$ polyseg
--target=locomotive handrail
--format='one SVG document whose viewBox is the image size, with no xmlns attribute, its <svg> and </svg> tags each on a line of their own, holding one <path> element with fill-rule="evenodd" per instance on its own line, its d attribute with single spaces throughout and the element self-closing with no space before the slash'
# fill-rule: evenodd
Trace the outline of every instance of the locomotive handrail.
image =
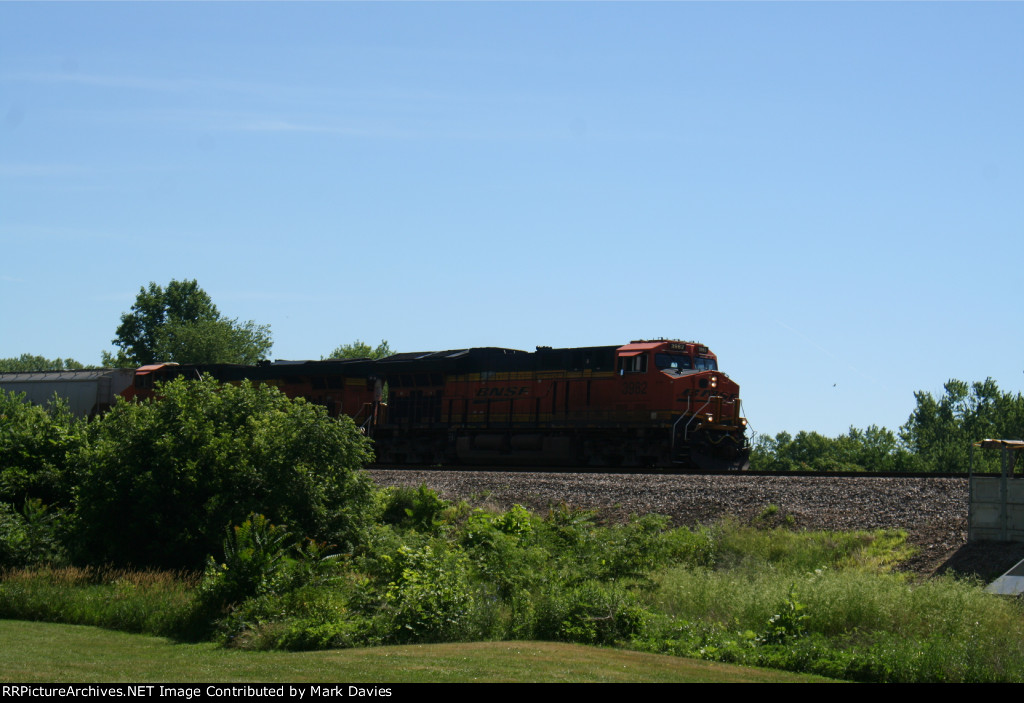
<svg viewBox="0 0 1024 703">
<path fill-rule="evenodd" d="M 687 415 L 681 415 L 673 424 L 671 440 L 670 456 L 670 460 L 674 461 L 675 454 L 676 436 L 677 433 L 676 430 L 678 423 Z M 687 404 L 689 407 L 689 398 Z"/>
<path fill-rule="evenodd" d="M 371 403 L 363 403 L 359 410 L 352 418 L 354 422 L 363 434 L 367 434 L 367 431 L 374 419 L 374 414 L 372 410 L 373 404 Z M 360 423 L 360 417 L 364 411 L 368 411 L 366 419 Z"/>
<path fill-rule="evenodd" d="M 690 415 L 690 407 L 691 399 L 687 396 L 687 405 L 686 414 L 680 416 L 673 424 L 671 440 L 670 454 L 674 462 L 677 431 L 677 427 L 680 421 L 689 415 L 689 419 L 684 427 L 684 441 L 688 440 L 689 425 L 696 419 L 698 414 L 711 402 L 711 397 L 694 413 Z"/>
<path fill-rule="evenodd" d="M 698 415 L 710 404 L 711 398 L 709 397 L 707 401 L 694 413 L 690 417 L 689 421 L 687 423 L 684 427 L 684 440 L 688 440 L 688 433 L 689 427 L 692 422 L 697 419 Z"/>
</svg>

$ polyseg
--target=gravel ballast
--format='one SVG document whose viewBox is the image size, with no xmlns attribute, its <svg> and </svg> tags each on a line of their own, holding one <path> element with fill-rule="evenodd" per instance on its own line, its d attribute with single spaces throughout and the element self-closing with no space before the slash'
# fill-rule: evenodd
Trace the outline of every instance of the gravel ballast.
<svg viewBox="0 0 1024 703">
<path fill-rule="evenodd" d="M 379 485 L 418 487 L 424 483 L 444 498 L 504 509 L 516 502 L 542 515 L 550 506 L 565 503 L 575 508 L 597 509 L 605 519 L 623 519 L 632 514 L 658 513 L 669 516 L 676 525 L 710 524 L 728 515 L 744 521 L 757 517 L 769 505 L 778 506 L 778 515 L 791 515 L 796 528 L 838 530 L 903 529 L 919 554 L 904 568 L 927 574 L 946 568 L 985 574 L 1000 567 L 994 562 L 1009 561 L 1008 568 L 1024 555 L 1015 556 L 1020 548 L 987 546 L 966 548 L 968 487 L 966 478 L 858 477 L 718 475 L 678 475 L 508 472 L 499 471 L 395 470 L 376 469 L 369 472 Z M 971 564 L 980 560 L 980 569 Z"/>
</svg>

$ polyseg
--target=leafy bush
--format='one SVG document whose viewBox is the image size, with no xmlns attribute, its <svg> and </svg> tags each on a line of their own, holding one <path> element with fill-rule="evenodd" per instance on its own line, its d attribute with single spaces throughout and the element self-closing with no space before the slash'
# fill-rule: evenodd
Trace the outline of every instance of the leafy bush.
<svg viewBox="0 0 1024 703">
<path fill-rule="evenodd" d="M 447 548 L 437 541 L 422 548 L 416 549 L 401 546 L 399 553 L 402 565 L 400 577 L 388 585 L 386 599 L 389 615 L 390 639 L 400 642 L 417 641 L 453 641 L 465 635 L 473 617 L 474 597 L 469 582 L 469 560 L 459 548 Z"/>
<path fill-rule="evenodd" d="M 62 512 L 49 510 L 39 499 L 27 499 L 24 504 L 24 516 L 8 504 L 0 503 L 0 569 L 44 564 L 59 565 L 67 559 L 60 536 L 64 516 Z"/>
<path fill-rule="evenodd" d="M 788 596 L 775 613 L 768 620 L 767 627 L 757 638 L 758 642 L 764 644 L 785 644 L 804 635 L 806 631 L 808 615 L 805 611 L 807 606 L 799 602 L 795 584 L 790 589 Z"/>
<path fill-rule="evenodd" d="M 249 598 L 278 590 L 284 578 L 287 548 L 291 546 L 288 541 L 291 535 L 284 527 L 272 525 L 263 515 L 251 515 L 240 525 L 228 529 L 223 545 L 224 561 L 219 563 L 211 556 L 208 560 L 199 591 L 202 600 L 214 607 L 225 608 Z"/>
<path fill-rule="evenodd" d="M 556 583 L 538 598 L 535 637 L 542 639 L 557 640 L 590 644 L 615 644 L 643 637 L 650 614 L 639 602 L 635 593 L 618 584 L 589 581 L 566 588 Z"/>
<path fill-rule="evenodd" d="M 441 524 L 441 516 L 448 505 L 436 493 L 423 484 L 417 489 L 402 487 L 384 489 L 385 502 L 382 517 L 384 523 L 425 532 L 435 531 Z"/>
<path fill-rule="evenodd" d="M 223 644 L 236 648 L 263 650 L 277 649 L 306 650 L 360 646 L 379 643 L 372 620 L 350 608 L 353 592 L 361 586 L 358 582 L 337 584 L 328 588 L 320 586 L 306 586 L 282 593 L 265 595 L 246 601 L 221 621 L 218 628 L 219 639 Z"/>
<path fill-rule="evenodd" d="M 86 445 L 73 456 L 79 480 L 75 527 L 77 557 L 87 562 L 198 568 L 209 554 L 216 553 L 225 524 L 239 524 L 255 512 L 313 538 L 337 544 L 356 543 L 371 514 L 372 490 L 368 477 L 359 469 L 370 457 L 368 443 L 347 417 L 331 419 L 322 407 L 288 398 L 272 387 L 245 384 L 222 384 L 208 377 L 198 380 L 177 379 L 158 388 L 159 399 L 140 403 L 121 403 L 89 425 Z"/>
<path fill-rule="evenodd" d="M 15 394 L 0 390 L 0 501 L 20 505 L 29 499 L 37 499 L 49 505 L 57 504 L 66 506 L 70 503 L 72 491 L 71 481 L 67 475 L 67 453 L 76 449 L 82 439 L 84 423 L 74 418 L 66 402 L 55 397 L 46 407 L 24 401 L 24 394 Z"/>
<path fill-rule="evenodd" d="M 514 599 L 530 592 L 546 579 L 553 562 L 551 553 L 533 539 L 534 532 L 533 517 L 522 506 L 514 505 L 508 512 L 496 516 L 480 511 L 475 512 L 467 521 L 462 534 L 462 541 L 476 573 L 492 590 L 494 597 L 505 600 Z"/>
</svg>

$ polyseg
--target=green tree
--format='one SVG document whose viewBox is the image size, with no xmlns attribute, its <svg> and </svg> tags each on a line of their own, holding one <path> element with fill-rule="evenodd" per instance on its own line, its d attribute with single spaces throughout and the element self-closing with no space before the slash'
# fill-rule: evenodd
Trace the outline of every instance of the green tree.
<svg viewBox="0 0 1024 703">
<path fill-rule="evenodd" d="M 29 354 L 22 354 L 18 357 L 0 359 L 0 373 L 47 371 L 76 370 L 85 368 L 84 365 L 70 358 L 64 359 L 60 358 L 52 359 Z"/>
<path fill-rule="evenodd" d="M 944 395 L 937 400 L 930 393 L 923 391 L 915 393 L 917 405 L 906 423 L 900 430 L 901 438 L 908 448 L 916 454 L 929 470 L 948 472 L 967 471 L 970 464 L 970 448 L 973 443 L 986 438 L 1009 439 L 1024 439 L 1024 395 L 1001 392 L 990 377 L 984 381 L 971 384 L 954 379 L 944 384 Z M 995 452 L 977 454 L 978 465 L 990 469 L 997 468 L 999 460 Z"/>
<path fill-rule="evenodd" d="M 223 384 L 207 377 L 200 380 L 177 379 L 158 387 L 159 401 L 118 404 L 108 413 L 89 423 L 87 441 L 71 460 L 78 477 L 73 529 L 79 559 L 93 563 L 180 568 L 201 568 L 207 555 L 218 551 L 226 524 L 241 524 L 254 512 L 299 534 L 340 546 L 355 542 L 370 513 L 372 485 L 361 466 L 372 458 L 368 441 L 347 417 L 329 418 L 324 408 L 300 399 L 290 400 L 274 387 L 249 384 Z"/>
<path fill-rule="evenodd" d="M 380 344 L 375 348 L 357 339 L 354 343 L 341 345 L 331 352 L 327 359 L 359 359 L 363 358 L 376 359 L 380 359 L 394 354 L 386 340 L 382 340 Z"/>
<path fill-rule="evenodd" d="M 116 356 L 103 352 L 103 362 L 109 366 L 135 366 L 164 361 L 183 363 L 254 363 L 268 352 L 272 344 L 269 327 L 249 321 L 243 323 L 222 316 L 208 294 L 199 287 L 196 280 L 186 281 L 172 280 L 165 289 L 154 282 L 141 289 L 131 310 L 123 315 L 112 344 L 120 348 Z"/>
<path fill-rule="evenodd" d="M 751 458 L 751 469 L 759 471 L 859 471 L 874 472 L 913 471 L 921 468 L 917 459 L 897 438 L 891 430 L 873 425 L 863 430 L 851 427 L 847 434 L 831 438 L 812 432 L 800 431 L 795 437 L 786 432 L 780 432 L 774 438 L 760 434 L 755 440 Z"/>
<path fill-rule="evenodd" d="M 78 447 L 82 439 L 84 422 L 75 419 L 64 400 L 56 398 L 45 407 L 24 401 L 24 395 L 0 390 L 0 501 L 20 506 L 28 499 L 40 500 L 45 503 L 66 506 L 71 502 L 72 482 L 67 470 L 67 454 Z"/>
<path fill-rule="evenodd" d="M 210 363 L 236 363 L 253 365 L 266 356 L 272 346 L 269 327 L 249 321 L 241 323 L 237 320 L 219 319 L 194 322 L 170 322 L 164 324 L 157 337 L 155 356 L 159 359 L 172 360 L 179 363 L 199 364 Z"/>
</svg>

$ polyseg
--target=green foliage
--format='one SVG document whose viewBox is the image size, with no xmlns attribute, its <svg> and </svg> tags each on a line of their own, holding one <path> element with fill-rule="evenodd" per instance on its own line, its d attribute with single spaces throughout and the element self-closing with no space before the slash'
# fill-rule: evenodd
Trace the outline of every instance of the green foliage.
<svg viewBox="0 0 1024 703">
<path fill-rule="evenodd" d="M 586 581 L 574 586 L 564 587 L 560 584 L 555 584 L 539 598 L 535 638 L 608 645 L 625 642 L 642 635 L 645 631 L 650 614 L 639 602 L 635 593 L 618 584 Z"/>
<path fill-rule="evenodd" d="M 141 632 L 189 640 L 206 633 L 204 622 L 196 620 L 195 578 L 191 574 L 148 571 L 129 571 L 106 568 L 46 568 L 7 570 L 0 581 L 0 619 L 11 618 L 96 626 L 132 632 Z"/>
<path fill-rule="evenodd" d="M 534 532 L 534 517 L 521 505 L 515 504 L 505 512 L 496 516 L 492 523 L 496 529 L 504 534 L 521 538 L 526 537 Z"/>
<path fill-rule="evenodd" d="M 0 359 L 0 373 L 28 372 L 74 370 L 79 370 L 86 367 L 82 364 L 70 358 L 64 359 L 60 358 L 52 359 L 25 353 L 15 357 Z"/>
<path fill-rule="evenodd" d="M 351 644 L 345 633 L 362 632 L 357 624 L 354 631 L 346 621 L 348 594 L 338 587 L 343 582 L 340 555 L 326 553 L 326 545 L 309 540 L 293 544 L 289 532 L 282 526 L 273 526 L 263 515 L 251 515 L 242 525 L 230 528 L 224 543 L 224 561 L 220 563 L 210 557 L 198 591 L 203 610 L 211 616 L 222 616 L 217 627 L 221 641 L 232 646 L 254 649 L 284 648 L 304 649 Z"/>
<path fill-rule="evenodd" d="M 249 384 L 222 384 L 208 377 L 200 380 L 177 379 L 158 388 L 159 401 L 119 404 L 89 425 L 88 442 L 74 457 L 79 486 L 76 504 L 75 534 L 78 557 L 88 562 L 198 568 L 217 548 L 225 524 L 239 524 L 254 512 L 320 540 L 338 544 L 356 541 L 367 520 L 372 499 L 369 479 L 360 469 L 370 457 L 368 443 L 347 417 L 331 419 L 322 407 L 286 397 L 274 388 Z"/>
<path fill-rule="evenodd" d="M 984 593 L 978 584 L 946 577 L 912 585 L 903 575 L 875 573 L 862 568 L 826 569 L 800 575 L 766 570 L 743 574 L 733 571 L 671 570 L 654 597 L 662 616 L 651 623 L 644 638 L 634 643 L 647 650 L 756 666 L 769 666 L 845 679 L 879 682 L 958 681 L 1024 681 L 1024 611 L 1019 603 Z"/>
<path fill-rule="evenodd" d="M 375 348 L 357 339 L 354 343 L 341 345 L 331 352 L 326 359 L 380 359 L 394 354 L 386 340 L 382 340 L 380 344 Z"/>
<path fill-rule="evenodd" d="M 398 551 L 401 568 L 401 576 L 388 585 L 386 596 L 389 638 L 398 642 L 419 641 L 452 641 L 464 636 L 472 620 L 474 597 L 469 584 L 469 560 L 463 551 L 436 541 L 421 548 L 400 547 Z"/>
<path fill-rule="evenodd" d="M 172 280 L 165 289 L 151 281 L 148 288 L 142 287 L 131 310 L 123 315 L 112 344 L 121 349 L 116 356 L 103 352 L 104 364 L 114 366 L 135 366 L 155 363 L 159 361 L 183 363 L 228 363 L 251 364 L 265 356 L 272 344 L 268 326 L 222 317 L 208 294 L 199 287 L 196 280 L 186 281 Z"/>
<path fill-rule="evenodd" d="M 45 407 L 26 402 L 23 395 L 0 391 L 0 501 L 19 505 L 30 499 L 38 499 L 48 504 L 68 505 L 71 498 L 71 480 L 67 473 L 67 454 L 78 447 L 83 440 L 85 423 L 74 418 L 65 401 L 56 398 Z"/>
<path fill-rule="evenodd" d="M 572 583 L 593 579 L 607 581 L 624 579 L 645 582 L 647 573 L 658 567 L 692 554 L 691 549 L 693 545 L 669 536 L 668 519 L 662 516 L 650 515 L 632 520 L 628 523 L 603 527 L 596 524 L 594 512 L 576 510 L 563 505 L 550 511 L 548 518 L 539 524 L 536 538 L 549 552 L 553 568 L 558 569 L 560 577 Z"/>
<path fill-rule="evenodd" d="M 792 515 L 784 513 L 774 504 L 769 504 L 750 522 L 755 526 L 759 528 L 768 528 L 782 526 L 790 527 L 796 522 Z"/>
<path fill-rule="evenodd" d="M 269 326 L 256 324 L 252 321 L 240 322 L 236 319 L 219 318 L 215 320 L 201 320 L 193 322 L 169 322 L 164 324 L 157 338 L 154 355 L 158 359 L 188 364 L 232 363 L 254 365 L 268 354 L 272 346 L 272 341 Z"/>
<path fill-rule="evenodd" d="M 37 499 L 26 499 L 22 514 L 6 503 L 0 503 L 0 569 L 48 564 L 61 564 L 66 559 L 60 534 L 64 516 L 62 512 L 50 510 Z"/>
<path fill-rule="evenodd" d="M 385 503 L 381 520 L 386 524 L 392 524 L 403 528 L 429 532 L 435 531 L 441 525 L 441 516 L 447 505 L 436 493 L 422 483 L 419 488 L 398 487 L 385 490 Z"/>
<path fill-rule="evenodd" d="M 971 444 L 985 438 L 1012 439 L 1024 439 L 1024 396 L 1001 392 L 990 377 L 987 381 L 970 384 L 953 379 L 945 384 L 943 396 L 937 400 L 929 393 L 923 391 L 915 394 L 917 405 L 907 422 L 900 430 L 901 439 L 931 470 L 948 472 L 967 471 L 970 465 Z M 976 452 L 977 469 L 999 471 L 999 452 Z"/>
<path fill-rule="evenodd" d="M 890 430 L 872 425 L 866 429 L 851 428 L 847 434 L 830 439 L 814 432 L 801 431 L 794 436 L 782 431 L 774 437 L 760 435 L 755 439 L 751 457 L 751 469 L 759 471 L 793 471 L 966 472 L 970 465 L 971 444 L 985 438 L 1020 439 L 1024 436 L 1024 395 L 1001 392 L 991 378 L 971 384 L 953 379 L 945 384 L 943 396 L 937 400 L 928 392 L 915 393 L 916 407 L 898 435 Z M 976 470 L 998 471 L 1000 459 L 997 452 L 977 452 Z"/>
<path fill-rule="evenodd" d="M 805 605 L 797 600 L 796 584 L 793 584 L 785 600 L 781 605 L 777 613 L 775 613 L 768 619 L 767 628 L 757 637 L 757 641 L 762 644 L 785 644 L 804 635 L 806 631 L 806 621 L 808 617 Z"/>
<path fill-rule="evenodd" d="M 353 593 L 359 589 L 359 583 L 342 583 L 331 588 L 305 586 L 279 593 L 272 593 L 247 600 L 220 622 L 218 629 L 218 639 L 224 644 L 235 648 L 257 650 L 285 649 L 290 650 L 308 650 L 360 646 L 380 642 L 372 628 L 372 621 L 352 612 L 349 606 Z"/>
<path fill-rule="evenodd" d="M 851 427 L 847 434 L 829 438 L 814 432 L 800 431 L 795 437 L 786 432 L 780 432 L 774 438 L 760 434 L 755 440 L 751 456 L 751 469 L 758 471 L 856 471 L 879 472 L 912 471 L 920 469 L 918 459 L 903 446 L 892 431 L 873 425 L 864 430 Z"/>
<path fill-rule="evenodd" d="M 148 288 L 142 287 L 130 311 L 122 315 L 120 325 L 112 342 L 120 351 L 116 360 L 121 365 L 141 365 L 154 363 L 158 360 L 155 353 L 161 328 L 167 323 L 192 323 L 204 320 L 209 321 L 219 319 L 220 315 L 208 294 L 200 288 L 196 280 L 180 281 L 172 280 L 165 289 L 151 281 Z M 112 360 L 107 354 L 104 359 L 105 363 Z"/>
<path fill-rule="evenodd" d="M 791 573 L 807 573 L 823 567 L 867 567 L 878 570 L 885 570 L 910 557 L 913 550 L 906 544 L 906 532 L 885 530 L 836 532 L 830 531 L 795 531 L 786 527 L 765 528 L 759 525 L 745 526 L 731 520 L 725 520 L 712 529 L 714 544 L 713 563 L 720 567 L 756 572 L 764 570 Z"/>
<path fill-rule="evenodd" d="M 983 593 L 977 584 L 943 577 L 912 585 L 904 575 L 882 573 L 900 553 L 905 536 L 891 533 L 802 533 L 783 530 L 758 531 L 732 522 L 718 526 L 721 553 L 716 570 L 677 567 L 664 572 L 650 598 L 659 615 L 635 644 L 649 650 L 758 666 L 770 666 L 860 681 L 970 681 L 1021 680 L 1024 670 L 1009 661 L 1024 662 L 1024 645 L 1018 639 L 1024 631 L 1024 614 L 1019 605 Z"/>
<path fill-rule="evenodd" d="M 830 533 L 754 528 L 731 521 L 709 528 L 671 530 L 660 518 L 650 517 L 615 526 L 598 526 L 590 513 L 561 507 L 542 521 L 518 506 L 500 515 L 477 511 L 465 518 L 428 524 L 428 533 L 387 525 L 373 527 L 351 560 L 338 560 L 319 544 L 292 545 L 285 530 L 256 515 L 230 532 L 223 559 L 195 591 L 134 577 L 130 573 L 42 569 L 4 574 L 0 584 L 0 617 L 38 618 L 189 637 L 211 632 L 209 618 L 219 618 L 215 630 L 223 644 L 252 649 L 297 649 L 488 638 L 531 638 L 634 647 L 646 650 L 756 666 L 776 667 L 862 681 L 1019 681 L 1024 679 L 1024 612 L 1020 603 L 984 594 L 978 584 L 943 577 L 915 584 L 902 575 L 882 572 L 899 555 L 905 536 L 892 533 Z M 208 593 L 230 586 L 237 595 L 211 603 Z M 623 540 L 640 553 L 627 562 L 618 555 Z"/>
<path fill-rule="evenodd" d="M 200 598 L 220 609 L 253 597 L 277 590 L 282 579 L 290 534 L 283 526 L 275 526 L 262 515 L 252 514 L 241 525 L 227 528 L 227 535 L 223 543 L 224 561 L 220 563 L 209 557 L 200 587 Z"/>
<path fill-rule="evenodd" d="M 492 589 L 498 598 L 514 601 L 518 598 L 535 590 L 544 582 L 553 563 L 548 549 L 534 538 L 536 530 L 534 523 L 536 519 L 522 506 L 516 504 L 506 512 L 496 516 L 478 510 L 468 518 L 462 533 L 462 542 L 473 564 L 475 570 Z"/>
</svg>

